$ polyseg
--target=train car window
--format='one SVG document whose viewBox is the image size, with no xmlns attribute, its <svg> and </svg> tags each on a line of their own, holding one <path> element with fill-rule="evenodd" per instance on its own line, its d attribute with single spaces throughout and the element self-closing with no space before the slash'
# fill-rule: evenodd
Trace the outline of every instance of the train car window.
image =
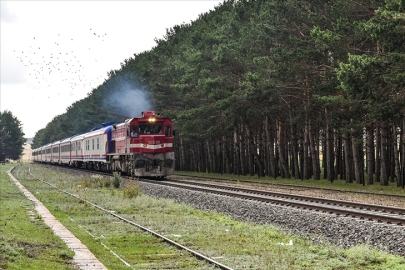
<svg viewBox="0 0 405 270">
<path fill-rule="evenodd" d="M 92 139 L 92 150 L 94 150 L 94 139 Z"/>
<path fill-rule="evenodd" d="M 132 126 L 131 127 L 131 137 L 136 138 L 134 137 L 138 137 L 138 126 L 134 125 Z"/>
<path fill-rule="evenodd" d="M 99 138 L 97 138 L 97 150 L 99 150 Z"/>
<path fill-rule="evenodd" d="M 165 135 L 166 137 L 170 137 L 171 135 L 171 126 L 170 125 L 166 125 L 165 128 Z"/>
<path fill-rule="evenodd" d="M 145 123 L 139 123 L 139 134 L 145 134 L 143 135 L 150 134 L 163 134 L 163 123 L 159 122 L 155 123 L 143 122 Z"/>
</svg>

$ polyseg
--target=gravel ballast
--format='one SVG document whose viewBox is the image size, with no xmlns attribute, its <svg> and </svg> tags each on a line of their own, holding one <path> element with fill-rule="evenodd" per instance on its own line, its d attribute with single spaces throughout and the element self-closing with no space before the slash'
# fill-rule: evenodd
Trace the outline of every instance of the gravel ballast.
<svg viewBox="0 0 405 270">
<path fill-rule="evenodd" d="M 316 243 L 327 241 L 339 246 L 346 248 L 362 244 L 367 244 L 382 250 L 405 257 L 405 228 L 402 226 L 367 221 L 351 218 L 314 212 L 307 210 L 300 210 L 289 207 L 281 206 L 255 201 L 250 201 L 237 198 L 206 193 L 195 191 L 140 182 L 140 185 L 145 195 L 161 198 L 171 199 L 178 203 L 185 203 L 199 209 L 210 210 L 229 215 L 238 220 L 262 224 L 264 223 L 276 225 L 284 231 L 306 237 Z"/>
</svg>

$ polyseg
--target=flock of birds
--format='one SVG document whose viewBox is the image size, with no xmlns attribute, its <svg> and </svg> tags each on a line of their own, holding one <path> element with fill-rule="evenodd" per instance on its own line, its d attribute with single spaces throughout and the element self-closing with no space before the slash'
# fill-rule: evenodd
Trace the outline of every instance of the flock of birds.
<svg viewBox="0 0 405 270">
<path fill-rule="evenodd" d="M 82 88 L 86 88 L 90 90 L 98 84 L 104 76 L 99 76 L 90 78 L 86 77 L 90 68 L 97 64 L 97 55 L 92 60 L 89 51 L 83 57 L 83 49 L 88 47 L 88 44 L 94 44 L 94 39 L 89 42 L 81 41 L 75 42 L 74 38 L 62 39 L 59 33 L 55 41 L 45 43 L 34 36 L 28 51 L 13 51 L 17 54 L 17 58 L 29 71 L 29 75 L 35 79 L 36 83 L 42 86 L 52 87 L 54 83 L 62 81 L 70 89 L 69 96 L 74 95 L 75 89 Z M 103 42 L 108 34 L 97 34 L 90 28 L 92 38 L 96 38 Z M 60 96 L 60 89 L 55 89 L 58 93 Z M 88 50 L 93 49 L 89 46 Z M 81 51 L 79 56 L 78 51 Z"/>
</svg>

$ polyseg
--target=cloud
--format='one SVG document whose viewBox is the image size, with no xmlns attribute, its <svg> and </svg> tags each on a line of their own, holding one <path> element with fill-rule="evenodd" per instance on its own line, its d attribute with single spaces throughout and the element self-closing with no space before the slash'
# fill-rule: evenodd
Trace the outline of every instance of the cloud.
<svg viewBox="0 0 405 270">
<path fill-rule="evenodd" d="M 0 5 L 1 14 L 0 18 L 2 23 L 11 23 L 15 21 L 17 17 L 10 7 L 9 4 L 9 2 L 5 1 L 0 1 Z"/>
</svg>

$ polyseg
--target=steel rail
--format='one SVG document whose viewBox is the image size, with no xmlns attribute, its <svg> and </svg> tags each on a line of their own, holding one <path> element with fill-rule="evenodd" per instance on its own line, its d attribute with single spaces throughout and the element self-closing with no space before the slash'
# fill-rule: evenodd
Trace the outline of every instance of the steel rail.
<svg viewBox="0 0 405 270">
<path fill-rule="evenodd" d="M 173 175 L 190 177 L 195 178 L 209 179 L 225 181 L 237 182 L 237 181 L 245 183 L 250 183 L 268 185 L 296 188 L 321 190 L 337 192 L 348 193 L 362 194 L 367 195 L 383 196 L 390 197 L 401 198 L 405 199 L 405 195 L 396 194 L 380 193 L 373 192 L 367 191 L 357 191 L 349 190 L 337 189 L 318 187 L 300 185 L 286 184 L 276 183 L 272 183 L 261 181 L 248 180 L 232 179 L 222 178 L 216 177 L 200 176 L 196 176 L 184 174 L 177 174 L 177 173 Z"/>
<path fill-rule="evenodd" d="M 162 239 L 166 242 L 180 249 L 188 251 L 196 257 L 203 260 L 208 262 L 222 269 L 227 270 L 233 270 L 233 269 L 210 258 L 198 252 L 184 246 L 166 237 L 136 223 L 118 215 L 111 211 L 95 204 L 85 199 L 81 198 L 77 195 L 71 193 L 61 189 L 54 185 L 35 176 L 31 173 L 29 167 L 29 172 L 31 176 L 48 185 L 68 195 L 76 198 L 93 206 L 98 209 L 108 213 L 117 218 L 123 221 L 139 228 L 157 237 Z"/>
<path fill-rule="evenodd" d="M 317 212 L 320 211 L 331 214 L 342 215 L 349 217 L 358 218 L 364 220 L 373 220 L 379 222 L 385 222 L 389 224 L 393 224 L 400 225 L 405 224 L 405 217 L 401 216 L 397 216 L 384 214 L 375 213 L 368 211 L 356 209 L 348 209 L 314 203 L 302 202 L 292 200 L 275 198 L 268 197 L 251 194 L 228 191 L 221 189 L 217 189 L 187 185 L 169 182 L 167 181 L 159 181 L 142 179 L 141 181 L 155 184 L 195 190 L 228 196 L 238 197 L 244 199 L 260 201 L 268 203 L 272 203 L 279 205 L 301 208 L 305 210 L 313 210 Z"/>
<path fill-rule="evenodd" d="M 274 196 L 289 199 L 287 198 L 292 198 L 298 200 L 320 203 L 339 206 L 344 207 L 350 207 L 355 208 L 360 210 L 377 211 L 385 213 L 398 214 L 400 215 L 405 214 L 405 208 L 391 206 L 371 204 L 333 199 L 311 196 L 301 195 L 282 192 L 264 190 L 245 188 L 241 187 L 229 186 L 208 183 L 194 182 L 189 181 L 185 180 L 176 180 L 170 179 L 171 182 L 177 182 L 187 184 L 205 186 L 213 188 L 217 188 L 258 194 L 269 196 Z"/>
<path fill-rule="evenodd" d="M 393 223 L 399 225 L 405 224 L 405 221 L 399 218 L 392 218 L 386 214 L 382 214 L 367 212 L 368 211 L 378 211 L 385 213 L 397 214 L 401 215 L 405 213 L 405 209 L 404 208 L 389 206 L 352 202 L 340 200 L 316 197 L 294 194 L 279 192 L 261 190 L 215 184 L 210 183 L 194 182 L 183 180 L 167 179 L 168 181 L 184 183 L 191 185 L 209 186 L 211 188 L 233 190 L 241 192 L 260 194 L 266 196 L 277 196 L 285 199 L 279 199 L 273 198 L 272 201 L 277 204 L 300 208 L 318 211 L 321 210 L 325 212 L 330 212 L 335 214 L 355 217 L 358 216 L 362 219 L 368 218 L 368 220 L 373 220 L 381 222 Z M 343 210 L 339 208 L 328 206 L 321 207 L 319 204 L 335 205 L 339 207 L 354 208 L 356 210 Z M 295 202 L 287 199 L 289 198 L 309 202 L 311 203 Z M 77 170 L 85 172 L 93 172 L 91 171 L 74 168 L 68 168 L 73 170 Z M 253 197 L 247 199 L 256 200 L 262 200 L 257 198 Z M 109 175 L 108 173 L 96 171 L 97 173 Z M 140 178 L 141 181 L 147 182 L 149 180 L 147 179 Z M 224 195 L 231 195 L 226 193 L 216 192 L 216 193 Z M 263 201 L 269 202 L 269 198 Z M 199 190 L 203 192 L 207 190 Z M 152 183 L 156 183 L 154 180 Z M 242 197 L 244 196 L 240 195 L 238 196 Z"/>
</svg>

